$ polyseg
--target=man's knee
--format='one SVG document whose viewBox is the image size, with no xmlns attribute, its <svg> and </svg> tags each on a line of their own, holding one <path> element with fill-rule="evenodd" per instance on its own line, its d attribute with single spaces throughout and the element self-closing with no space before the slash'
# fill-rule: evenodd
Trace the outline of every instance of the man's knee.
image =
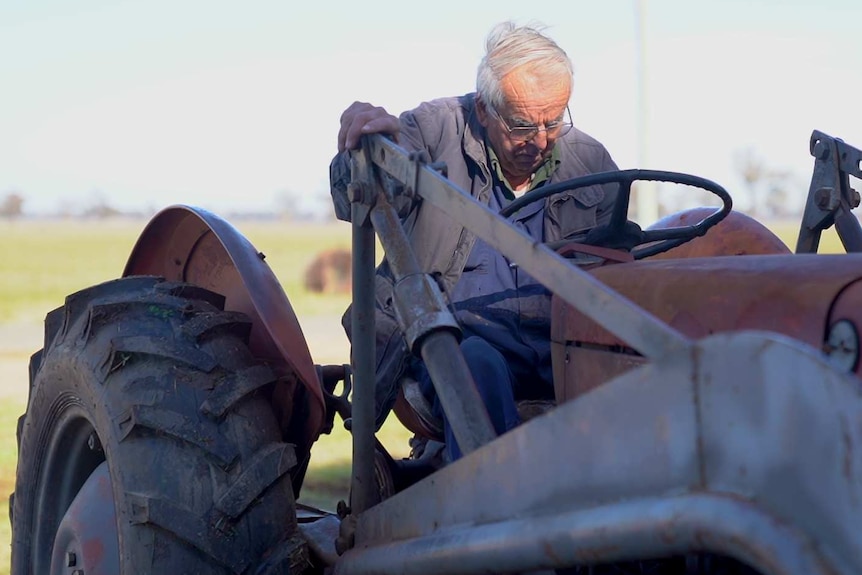
<svg viewBox="0 0 862 575">
<path fill-rule="evenodd" d="M 472 371 L 475 368 L 482 370 L 503 370 L 508 371 L 505 359 L 501 353 L 484 339 L 476 336 L 470 336 L 461 342 L 460 346 L 466 362 Z"/>
<path fill-rule="evenodd" d="M 461 346 L 463 355 L 481 395 L 485 398 L 498 395 L 502 392 L 509 396 L 512 391 L 512 377 L 505 358 L 500 352 L 486 341 L 476 336 L 472 336 L 462 341 Z"/>
</svg>

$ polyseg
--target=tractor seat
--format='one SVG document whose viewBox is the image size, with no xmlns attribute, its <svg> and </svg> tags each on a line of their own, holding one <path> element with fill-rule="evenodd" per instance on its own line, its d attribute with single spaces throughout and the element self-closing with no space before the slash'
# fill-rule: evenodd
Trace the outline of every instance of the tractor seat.
<svg viewBox="0 0 862 575">
<path fill-rule="evenodd" d="M 410 377 L 403 377 L 393 409 L 397 418 L 407 429 L 422 438 L 434 441 L 443 442 L 443 421 L 433 413 L 432 405 L 421 391 L 419 382 Z M 546 412 L 556 405 L 555 400 L 521 400 L 516 402 L 519 418 L 522 423 Z"/>
</svg>

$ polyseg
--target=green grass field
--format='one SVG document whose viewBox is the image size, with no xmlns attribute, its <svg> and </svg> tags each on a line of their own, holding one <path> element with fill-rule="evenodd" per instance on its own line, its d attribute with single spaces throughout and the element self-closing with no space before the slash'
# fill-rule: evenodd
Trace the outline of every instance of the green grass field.
<svg viewBox="0 0 862 575">
<path fill-rule="evenodd" d="M 25 407 L 28 357 L 41 344 L 37 341 L 30 347 L 22 347 L 14 335 L 20 326 L 39 325 L 47 312 L 61 305 L 66 295 L 94 284 L 118 277 L 145 221 L 80 222 L 76 221 L 46 222 L 0 222 L 0 245 L 4 246 L 0 260 L 0 327 L 9 326 L 13 337 L 10 341 L 0 341 L 0 362 L 11 367 L 0 400 L 0 502 L 13 490 L 16 462 L 15 423 Z M 237 222 L 236 226 L 267 256 L 267 261 L 284 287 L 299 318 L 318 316 L 331 319 L 333 334 L 344 337 L 337 319 L 349 302 L 348 295 L 332 296 L 309 293 L 302 287 L 305 269 L 319 251 L 333 247 L 349 247 L 350 226 L 343 223 L 312 225 L 281 222 Z M 338 499 L 346 497 L 350 468 L 350 436 L 337 424 L 332 435 L 323 437 L 314 448 L 312 462 L 302 496 L 303 501 L 331 509 Z M 379 434 L 382 441 L 397 457 L 406 454 L 408 433 L 391 417 Z M 0 575 L 8 574 L 10 530 L 8 520 L 0 522 Z M 794 246 L 797 232 L 794 224 L 777 224 L 771 227 L 788 245 Z M 835 233 L 824 234 L 820 252 L 842 252 Z M 319 357 L 313 354 L 316 363 L 344 363 L 345 357 Z"/>
<path fill-rule="evenodd" d="M 0 239 L 4 248 L 0 266 L 0 323 L 18 320 L 41 321 L 47 311 L 62 304 L 64 297 L 71 292 L 121 275 L 127 259 L 146 221 L 117 221 L 95 222 L 70 221 L 48 222 L 17 221 L 0 223 Z M 305 269 L 319 251 L 335 247 L 350 247 L 350 225 L 342 222 L 323 225 L 270 222 L 239 222 L 234 225 L 261 251 L 281 283 L 298 315 L 327 313 L 345 309 L 350 300 L 346 295 L 337 298 L 310 293 L 302 287 Z"/>
<path fill-rule="evenodd" d="M 0 243 L 4 248 L 0 261 L 0 326 L 9 326 L 13 339 L 20 326 L 37 332 L 46 313 L 62 304 L 66 295 L 95 284 L 120 276 L 128 256 L 146 221 L 81 222 L 77 221 L 40 222 L 0 222 Z M 304 271 L 317 254 L 324 249 L 350 246 L 350 225 L 342 223 L 321 224 L 301 224 L 282 222 L 241 222 L 232 222 L 260 250 L 285 290 L 298 317 L 320 317 L 330 320 L 333 336 L 344 337 L 338 317 L 349 304 L 349 295 L 322 295 L 309 292 L 303 286 Z M 37 339 L 29 348 L 16 339 L 0 343 L 0 360 L 9 366 L 14 381 L 4 381 L 5 390 L 0 396 L 0 502 L 14 489 L 17 448 L 15 441 L 15 423 L 26 407 L 27 366 L 30 356 L 41 344 Z M 349 482 L 351 445 L 349 435 L 337 420 L 335 431 L 317 442 L 301 498 L 304 502 L 334 510 L 336 501 L 346 498 Z M 380 431 L 380 440 L 397 456 L 406 456 L 408 434 L 395 420 L 389 420 Z M 11 530 L 7 519 L 0 522 L 0 575 L 8 573 Z M 348 357 L 328 356 L 324 348 L 322 354 L 312 356 L 316 363 L 343 363 Z"/>
</svg>

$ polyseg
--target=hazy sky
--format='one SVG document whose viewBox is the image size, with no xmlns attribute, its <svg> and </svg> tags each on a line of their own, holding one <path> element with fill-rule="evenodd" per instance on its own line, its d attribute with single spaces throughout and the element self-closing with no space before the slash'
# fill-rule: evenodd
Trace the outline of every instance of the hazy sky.
<svg viewBox="0 0 862 575">
<path fill-rule="evenodd" d="M 808 154 L 808 137 L 816 128 L 862 148 L 862 3 L 858 0 L 729 0 L 706 2 L 687 0 L 648 0 L 644 12 L 648 154 L 639 154 L 636 21 L 634 0 L 528 2 L 443 0 L 423 4 L 410 2 L 257 0 L 249 2 L 205 0 L 98 1 L 94 0 L 0 0 L 0 195 L 14 190 L 25 195 L 27 212 L 45 211 L 63 201 L 72 206 L 100 195 L 120 208 L 159 208 L 174 203 L 191 203 L 219 211 L 272 209 L 281 192 L 317 197 L 327 193 L 327 167 L 334 150 L 339 114 L 354 100 L 370 101 L 397 113 L 426 99 L 472 91 L 487 31 L 499 20 L 540 21 L 572 58 L 576 69 L 572 109 L 576 124 L 605 143 L 621 168 L 642 167 L 690 172 L 719 181 L 745 206 L 745 195 L 734 165 L 734 156 L 751 147 L 770 167 L 796 171 L 804 194 L 813 161 Z"/>
</svg>

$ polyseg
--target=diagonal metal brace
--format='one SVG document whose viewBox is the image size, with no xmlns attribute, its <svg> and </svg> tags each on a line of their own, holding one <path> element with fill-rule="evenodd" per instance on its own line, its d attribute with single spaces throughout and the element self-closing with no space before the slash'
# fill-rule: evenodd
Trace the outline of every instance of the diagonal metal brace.
<svg viewBox="0 0 862 575">
<path fill-rule="evenodd" d="M 576 268 L 545 245 L 512 226 L 504 219 L 429 167 L 410 160 L 408 152 L 394 143 L 378 136 L 370 137 L 371 161 L 396 180 L 403 182 L 416 182 L 416 193 L 422 200 L 438 208 L 455 221 L 466 227 L 568 303 L 595 321 L 649 359 L 656 359 L 672 351 L 691 348 L 691 341 L 679 332 L 585 272 Z"/>
<path fill-rule="evenodd" d="M 421 356 L 427 368 L 436 392 L 460 448 L 465 455 L 497 437 L 492 423 L 459 346 L 460 330 L 455 319 L 447 309 L 439 286 L 420 268 L 400 220 L 384 195 L 380 193 L 370 217 L 379 239 L 384 248 L 389 266 L 395 278 L 394 305 L 400 326 L 414 354 Z M 419 302 L 416 297 L 426 298 Z"/>
<path fill-rule="evenodd" d="M 412 177 L 408 176 L 404 183 L 407 185 L 405 192 L 411 197 L 417 197 L 416 191 L 418 188 L 419 176 L 421 169 L 426 167 L 439 173 L 445 178 L 448 177 L 448 168 L 445 162 L 432 162 L 429 153 L 424 149 L 417 151 L 412 151 L 408 153 L 408 158 L 410 165 L 407 172 L 412 173 Z"/>
</svg>

